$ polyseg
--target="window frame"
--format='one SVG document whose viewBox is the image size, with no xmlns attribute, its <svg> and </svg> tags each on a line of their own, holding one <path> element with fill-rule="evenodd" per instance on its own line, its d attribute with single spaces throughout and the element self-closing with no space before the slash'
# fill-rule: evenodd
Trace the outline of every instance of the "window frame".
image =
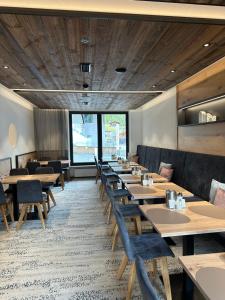
<svg viewBox="0 0 225 300">
<path fill-rule="evenodd" d="M 107 114 L 121 114 L 125 115 L 126 121 L 126 158 L 129 152 L 129 113 L 126 111 L 122 111 L 116 112 L 118 111 L 113 112 L 101 111 L 69 111 L 69 123 L 70 151 L 70 155 L 71 165 L 74 166 L 80 166 L 91 165 L 89 166 L 95 165 L 95 162 L 74 162 L 73 159 L 73 146 L 72 125 L 72 116 L 75 114 L 93 114 L 97 115 L 97 124 L 98 144 L 98 155 L 97 159 L 100 160 L 102 159 L 102 153 L 103 155 L 102 148 L 102 115 Z M 111 162 L 109 161 L 103 161 L 106 162 Z"/>
</svg>

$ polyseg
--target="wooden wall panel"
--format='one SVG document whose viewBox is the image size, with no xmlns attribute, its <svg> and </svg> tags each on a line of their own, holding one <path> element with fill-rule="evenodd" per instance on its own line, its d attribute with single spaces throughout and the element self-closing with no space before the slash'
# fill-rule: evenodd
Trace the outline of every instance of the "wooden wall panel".
<svg viewBox="0 0 225 300">
<path fill-rule="evenodd" d="M 220 155 L 225 156 L 225 121 L 220 123 L 215 123 L 204 125 L 178 127 L 178 148 L 179 150 L 216 155 Z"/>
<path fill-rule="evenodd" d="M 16 167 L 19 168 L 25 168 L 28 161 L 30 160 L 37 159 L 37 152 L 35 151 L 33 152 L 27 153 L 19 155 L 16 156 Z"/>
<path fill-rule="evenodd" d="M 200 102 L 204 100 L 225 94 L 225 57 L 215 63 L 199 72 L 193 76 L 183 82 L 177 86 L 177 100 L 178 108 L 181 108 L 185 106 Z"/>
</svg>

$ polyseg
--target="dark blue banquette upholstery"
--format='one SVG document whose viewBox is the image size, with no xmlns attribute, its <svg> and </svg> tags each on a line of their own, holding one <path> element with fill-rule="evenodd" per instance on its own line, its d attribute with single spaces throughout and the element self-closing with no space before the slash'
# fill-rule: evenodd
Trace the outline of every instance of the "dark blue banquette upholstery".
<svg viewBox="0 0 225 300">
<path fill-rule="evenodd" d="M 202 154 L 169 149 L 159 148 L 149 146 L 137 145 L 137 154 L 139 157 L 139 163 L 144 166 L 148 168 L 152 172 L 158 172 L 160 163 L 162 161 L 166 163 L 170 163 L 173 165 L 174 173 L 172 179 L 173 182 L 185 188 L 191 192 L 196 196 L 205 200 L 209 200 L 209 194 L 212 178 L 225 183 L 225 157 L 221 156 Z"/>
</svg>

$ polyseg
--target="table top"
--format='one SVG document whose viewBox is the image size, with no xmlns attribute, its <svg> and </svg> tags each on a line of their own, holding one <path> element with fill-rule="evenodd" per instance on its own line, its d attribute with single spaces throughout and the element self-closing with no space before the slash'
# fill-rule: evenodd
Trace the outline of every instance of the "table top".
<svg viewBox="0 0 225 300">
<path fill-rule="evenodd" d="M 179 257 L 179 260 L 186 272 L 197 286 L 202 293 L 206 299 L 223 300 L 225 293 L 225 252 L 221 253 L 205 254 L 199 255 L 183 256 Z"/>
<path fill-rule="evenodd" d="M 2 184 L 17 184 L 17 181 L 22 180 L 39 180 L 44 183 L 54 183 L 60 175 L 61 174 L 55 173 L 53 174 L 43 174 L 25 175 L 11 176 L 7 176 L 2 179 Z"/>
<path fill-rule="evenodd" d="M 117 162 L 119 161 L 113 161 L 115 162 L 111 162 L 107 163 L 110 165 L 108 166 L 115 167 L 119 167 L 123 165 Z M 130 166 L 134 166 L 132 167 L 136 166 L 139 166 L 139 164 L 135 162 L 129 162 Z"/>
<path fill-rule="evenodd" d="M 167 208 L 165 204 L 140 205 L 140 209 L 146 217 L 152 224 L 158 233 L 163 237 L 168 237 L 181 236 L 202 234 L 209 233 L 225 232 L 225 209 L 217 207 L 206 201 L 198 201 L 196 202 L 186 202 L 186 208 L 181 210 L 171 210 Z"/>
<path fill-rule="evenodd" d="M 39 161 L 40 165 L 43 166 L 48 165 L 48 162 L 50 161 Z M 70 160 L 60 160 L 61 162 L 61 164 L 69 164 L 70 166 Z"/>
<path fill-rule="evenodd" d="M 174 183 L 170 182 L 165 182 L 167 183 L 154 183 L 153 185 L 149 186 L 143 186 L 140 184 L 125 184 L 126 187 L 132 195 L 133 196 L 133 200 L 148 199 L 161 198 L 165 198 L 166 192 L 166 190 L 171 189 L 169 190 L 174 190 L 179 193 L 182 193 L 184 197 L 192 197 L 193 195 L 192 193 L 179 186 Z"/>
<path fill-rule="evenodd" d="M 141 176 L 129 174 L 120 174 L 119 176 L 121 180 L 125 183 L 140 183 L 141 181 Z M 153 182 L 168 182 L 168 179 L 156 173 L 144 173 L 147 174 L 153 178 Z"/>
<path fill-rule="evenodd" d="M 117 165 L 119 166 L 113 166 L 111 167 L 114 172 L 121 173 L 132 172 L 132 168 L 136 166 L 131 166 L 127 168 L 123 168 L 122 165 Z M 139 165 L 135 165 L 139 167 L 140 167 L 142 171 L 146 171 L 148 170 L 144 167 Z"/>
</svg>

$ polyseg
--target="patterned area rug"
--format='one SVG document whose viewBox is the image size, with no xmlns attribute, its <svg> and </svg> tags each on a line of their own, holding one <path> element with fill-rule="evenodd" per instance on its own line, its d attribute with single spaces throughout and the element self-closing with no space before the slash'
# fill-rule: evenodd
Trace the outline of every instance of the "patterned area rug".
<svg viewBox="0 0 225 300">
<path fill-rule="evenodd" d="M 107 300 L 124 299 L 126 293 L 128 274 L 127 270 L 121 282 L 116 279 L 116 274 L 123 252 L 120 242 L 114 254 L 111 250 L 111 238 L 108 234 L 110 226 L 106 224 L 103 214 L 103 203 L 99 202 L 98 188 L 92 179 L 67 182 L 64 192 L 59 188 L 53 189 L 57 205 L 51 209 L 46 225 L 47 229 L 42 229 L 39 220 L 25 222 L 20 231 L 16 232 L 14 223 L 8 234 L 1 225 L 0 232 L 0 300 L 7 300 L 48 300 L 58 299 L 79 300 Z M 221 250 L 219 244 L 206 238 L 197 240 L 197 252 Z M 171 273 L 181 272 L 181 268 L 176 259 L 169 259 L 169 267 Z M 172 248 L 177 256 L 182 253 L 180 240 L 176 239 L 177 246 Z M 133 299 L 142 299 L 137 282 L 133 294 Z M 158 280 L 157 285 L 162 286 Z M 149 224 L 144 224 L 147 229 Z"/>
</svg>

